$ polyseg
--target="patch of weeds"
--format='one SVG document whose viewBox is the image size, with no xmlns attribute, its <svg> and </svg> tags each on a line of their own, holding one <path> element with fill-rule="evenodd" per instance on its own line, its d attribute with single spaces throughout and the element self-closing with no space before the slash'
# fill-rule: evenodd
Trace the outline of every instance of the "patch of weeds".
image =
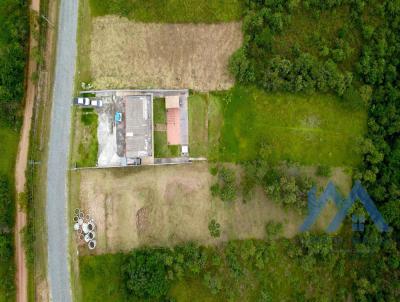
<svg viewBox="0 0 400 302">
<path fill-rule="evenodd" d="M 223 201 L 233 201 L 237 198 L 236 176 L 234 171 L 225 167 L 221 167 L 217 172 L 218 176 L 218 182 L 212 185 L 210 189 L 213 197 L 217 196 Z"/>
<path fill-rule="evenodd" d="M 317 176 L 326 177 L 330 177 L 332 173 L 331 168 L 330 166 L 324 165 L 320 165 L 317 167 L 316 174 Z"/>
<path fill-rule="evenodd" d="M 213 219 L 209 222 L 208 227 L 209 231 L 211 236 L 215 238 L 221 237 L 220 236 L 220 227 L 221 227 L 219 223 L 214 219 Z"/>
</svg>

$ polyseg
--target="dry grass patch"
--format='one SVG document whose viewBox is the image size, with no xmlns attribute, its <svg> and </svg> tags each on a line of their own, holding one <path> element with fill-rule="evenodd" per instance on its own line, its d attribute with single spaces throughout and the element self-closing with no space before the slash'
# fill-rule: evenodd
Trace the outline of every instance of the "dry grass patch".
<svg viewBox="0 0 400 302">
<path fill-rule="evenodd" d="M 114 16 L 94 17 L 92 31 L 90 57 L 91 72 L 94 83 L 97 88 L 121 88 L 144 87 L 179 88 L 190 88 L 203 91 L 228 89 L 234 84 L 234 80 L 229 74 L 227 68 L 229 57 L 242 43 L 241 23 L 237 22 L 218 24 L 152 24 L 136 23 L 124 18 Z"/>
<path fill-rule="evenodd" d="M 238 200 L 232 203 L 225 203 L 210 196 L 210 185 L 214 182 L 209 172 L 209 165 L 204 163 L 182 166 L 144 167 L 134 169 L 123 169 L 89 170 L 77 172 L 71 176 L 80 178 L 80 187 L 75 187 L 79 192 L 79 197 L 82 208 L 88 210 L 97 222 L 97 244 L 96 253 L 127 251 L 143 245 L 156 245 L 169 246 L 188 241 L 193 240 L 203 244 L 213 244 L 231 239 L 256 238 L 263 238 L 265 234 L 265 224 L 269 221 L 279 221 L 283 223 L 285 236 L 290 237 L 294 235 L 302 222 L 302 218 L 297 213 L 284 210 L 271 201 L 267 200 L 262 190 L 258 190 L 253 200 L 245 204 Z M 221 224 L 221 237 L 216 239 L 211 237 L 208 228 L 208 222 L 214 218 Z"/>
</svg>

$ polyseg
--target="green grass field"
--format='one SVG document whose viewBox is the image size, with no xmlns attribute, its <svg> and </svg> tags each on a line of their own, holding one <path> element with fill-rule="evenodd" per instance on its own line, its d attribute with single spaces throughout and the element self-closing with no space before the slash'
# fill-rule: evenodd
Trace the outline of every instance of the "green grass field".
<svg viewBox="0 0 400 302">
<path fill-rule="evenodd" d="M 167 143 L 167 135 L 166 131 L 154 131 L 154 154 L 156 158 L 161 158 L 176 157 L 180 156 L 180 150 L 179 146 L 175 145 L 169 146 Z"/>
<path fill-rule="evenodd" d="M 174 23 L 205 23 L 224 22 L 238 20 L 242 17 L 242 0 L 171 0 L 167 1 L 163 0 L 112 0 L 108 1 L 98 0 L 90 0 L 90 5 L 93 16 L 113 15 L 119 15 L 136 21 L 145 22 Z"/>
<path fill-rule="evenodd" d="M 82 296 L 80 301 L 125 301 L 123 285 L 124 285 L 121 276 L 121 267 L 126 257 L 122 254 L 107 254 L 109 255 L 97 256 L 87 256 L 79 258 L 80 274 L 80 279 L 82 291 Z"/>
<path fill-rule="evenodd" d="M 166 115 L 165 98 L 155 98 L 153 101 L 153 116 L 154 124 L 165 124 L 166 122 Z"/>
<path fill-rule="evenodd" d="M 204 94 L 197 94 L 189 97 L 188 103 L 189 115 L 189 140 L 190 152 L 191 156 L 196 157 L 206 156 L 208 153 L 208 107 L 209 99 L 208 95 Z"/>
<path fill-rule="evenodd" d="M 223 116 L 223 125 L 219 134 L 219 128 L 209 130 L 209 137 L 219 137 L 219 147 L 218 156 L 211 154 L 211 158 L 216 157 L 219 161 L 237 162 L 254 159 L 258 156 L 260 145 L 265 144 L 271 148 L 271 157 L 272 162 L 286 161 L 309 165 L 323 164 L 333 166 L 353 166 L 358 164 L 361 159 L 357 145 L 357 140 L 363 136 L 366 126 L 366 112 L 362 109 L 356 109 L 345 102 L 333 96 L 317 94 L 311 95 L 295 95 L 287 93 L 266 93 L 261 90 L 253 88 L 236 87 L 226 93 L 220 93 L 216 95 L 219 99 Z"/>
<path fill-rule="evenodd" d="M 15 163 L 15 158 L 17 151 L 18 146 L 19 134 L 14 130 L 7 127 L 2 127 L 0 123 L 0 155 L 1 153 L 0 162 L 0 174 L 4 174 L 8 175 L 13 180 L 13 170 Z"/>
</svg>

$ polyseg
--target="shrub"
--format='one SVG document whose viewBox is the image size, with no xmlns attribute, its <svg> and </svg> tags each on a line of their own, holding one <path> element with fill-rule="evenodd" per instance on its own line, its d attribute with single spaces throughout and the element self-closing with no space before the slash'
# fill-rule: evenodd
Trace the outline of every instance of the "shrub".
<svg viewBox="0 0 400 302">
<path fill-rule="evenodd" d="M 209 231 L 211 236 L 215 238 L 220 237 L 220 224 L 214 219 L 213 219 L 209 222 L 208 227 Z"/>
<path fill-rule="evenodd" d="M 123 268 L 123 273 L 128 291 L 133 297 L 146 299 L 159 298 L 165 296 L 169 289 L 170 284 L 167 275 L 165 264 L 165 255 L 162 251 L 158 250 L 145 249 L 135 251 L 129 256 L 127 264 Z"/>
<path fill-rule="evenodd" d="M 235 200 L 237 193 L 235 173 L 234 171 L 224 167 L 218 171 L 218 183 L 213 184 L 210 189 L 213 197 L 219 196 L 222 201 L 231 201 Z"/>
<path fill-rule="evenodd" d="M 320 165 L 317 167 L 316 174 L 317 176 L 328 177 L 332 176 L 331 175 L 331 167 L 330 167 L 326 165 Z"/>
<path fill-rule="evenodd" d="M 265 228 L 267 239 L 274 239 L 282 234 L 283 228 L 283 227 L 282 223 L 271 221 L 266 224 Z"/>
<path fill-rule="evenodd" d="M 214 176 L 215 176 L 217 175 L 219 170 L 218 167 L 219 166 L 212 166 L 210 169 L 210 174 Z"/>
<path fill-rule="evenodd" d="M 250 83 L 254 81 L 255 79 L 255 74 L 250 62 L 246 56 L 244 48 L 242 47 L 235 52 L 230 59 L 229 64 L 229 70 L 234 77 L 241 83 Z"/>
<path fill-rule="evenodd" d="M 218 183 L 214 183 L 216 184 L 213 184 L 210 188 L 211 193 L 213 197 L 215 197 L 219 196 L 220 192 L 220 188 Z"/>
<path fill-rule="evenodd" d="M 221 279 L 216 276 L 212 276 L 210 273 L 206 273 L 204 276 L 204 282 L 206 286 L 210 289 L 211 293 L 215 295 L 219 293 L 222 288 L 222 284 Z"/>
</svg>

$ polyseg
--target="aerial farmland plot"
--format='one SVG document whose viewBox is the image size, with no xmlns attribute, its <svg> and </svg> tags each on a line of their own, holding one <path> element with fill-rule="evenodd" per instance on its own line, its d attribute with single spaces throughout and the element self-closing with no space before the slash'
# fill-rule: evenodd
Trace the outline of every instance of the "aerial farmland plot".
<svg viewBox="0 0 400 302">
<path fill-rule="evenodd" d="M 368 128 L 381 129 L 371 122 L 372 76 L 365 83 L 359 71 L 367 64 L 360 61 L 365 37 L 372 29 L 362 30 L 359 23 L 352 21 L 354 11 L 349 3 L 320 5 L 318 1 L 296 1 L 288 3 L 232 0 L 114 1 L 84 0 L 80 4 L 76 85 L 76 96 L 103 104 L 94 108 L 74 107 L 73 133 L 69 190 L 71 214 L 76 208 L 89 213 L 96 225 L 95 248 L 89 250 L 80 233 L 71 232 L 71 263 L 76 301 L 149 301 L 224 301 L 363 300 L 362 287 L 350 272 L 357 264 L 366 269 L 365 259 L 349 256 L 355 227 L 365 223 L 372 235 L 373 220 L 358 201 L 351 207 L 339 229 L 333 233 L 325 232 L 342 205 L 331 196 L 325 206 L 319 199 L 330 181 L 343 202 L 351 191 L 354 181 L 360 179 L 369 185 L 379 177 L 379 170 L 374 164 L 382 162 L 383 154 L 375 148 Z M 300 228 L 314 207 L 318 208 L 314 225 L 305 232 Z M 359 18 L 377 22 L 370 6 Z M 112 165 L 101 160 L 105 150 L 111 150 Z M 375 197 L 384 189 L 376 187 L 371 195 Z M 139 145 L 144 147 L 139 150 L 129 149 Z M 357 252 L 365 247 L 356 246 Z"/>
</svg>

